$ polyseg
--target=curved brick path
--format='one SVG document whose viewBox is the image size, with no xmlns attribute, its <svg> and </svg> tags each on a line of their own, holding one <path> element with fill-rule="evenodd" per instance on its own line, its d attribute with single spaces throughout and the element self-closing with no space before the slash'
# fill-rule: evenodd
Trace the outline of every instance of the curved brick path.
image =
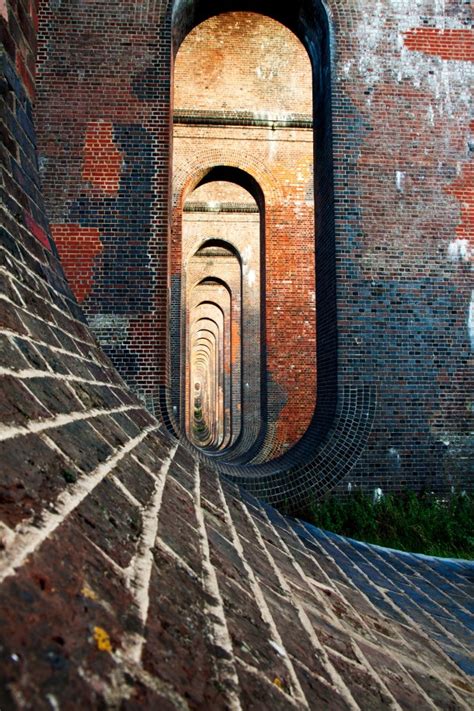
<svg viewBox="0 0 474 711">
<path fill-rule="evenodd" d="M 474 563 L 470 561 L 437 558 L 391 550 L 358 542 L 309 526 L 305 526 L 310 541 L 316 539 L 324 552 L 331 556 L 347 576 L 371 602 L 389 618 L 398 621 L 415 621 L 431 639 L 436 640 L 447 655 L 453 659 L 468 675 L 474 675 L 474 660 L 472 653 L 474 646 L 474 624 L 473 603 Z"/>
<path fill-rule="evenodd" d="M 16 452 L 37 436 L 35 472 L 44 471 L 44 462 L 68 462 L 68 486 L 43 513 L 16 526 L 4 526 L 0 599 L 0 708 L 171 708 L 328 708 L 343 709 L 418 708 L 469 709 L 472 703 L 472 683 L 453 658 L 468 672 L 468 577 L 471 565 L 422 560 L 359 544 L 282 517 L 272 508 L 224 483 L 209 468 L 197 464 L 186 450 L 166 440 L 153 423 L 141 434 L 137 426 L 147 413 L 131 405 L 85 418 L 70 414 L 58 429 L 58 417 L 25 426 L 41 434 L 2 429 L 3 461 L 13 478 Z M 80 441 L 74 435 L 80 424 Z M 21 498 L 15 510 L 21 515 Z"/>
</svg>

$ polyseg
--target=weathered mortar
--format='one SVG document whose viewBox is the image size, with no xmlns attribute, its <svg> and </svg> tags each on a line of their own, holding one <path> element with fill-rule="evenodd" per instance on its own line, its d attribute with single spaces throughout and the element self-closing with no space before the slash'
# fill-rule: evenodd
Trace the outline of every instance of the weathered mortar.
<svg viewBox="0 0 474 711">
<path fill-rule="evenodd" d="M 468 676 L 472 638 L 466 591 L 472 566 L 385 553 L 301 526 L 219 479 L 216 472 L 164 434 L 162 427 L 130 392 L 94 339 L 65 280 L 52 243 L 39 189 L 30 98 L 34 95 L 35 5 L 25 0 L 9 1 L 0 8 L 6 55 L 2 59 L 2 145 L 0 151 L 2 204 L 0 242 L 0 350 L 2 362 L 0 377 L 0 705 L 2 709 L 251 709 L 257 707 L 281 709 L 472 708 L 472 684 Z M 127 317 L 121 313 L 113 321 L 101 320 L 101 328 L 120 332 Z"/>
</svg>

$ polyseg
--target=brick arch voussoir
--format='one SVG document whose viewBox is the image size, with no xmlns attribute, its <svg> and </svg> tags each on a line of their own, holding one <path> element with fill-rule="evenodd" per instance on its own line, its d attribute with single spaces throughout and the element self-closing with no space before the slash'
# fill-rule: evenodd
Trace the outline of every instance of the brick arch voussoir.
<svg viewBox="0 0 474 711">
<path fill-rule="evenodd" d="M 200 152 L 196 152 L 192 160 L 187 160 L 174 166 L 173 171 L 173 208 L 182 207 L 187 197 L 213 167 L 222 166 L 238 169 L 250 175 L 257 183 L 262 191 L 266 206 L 269 207 L 281 204 L 284 198 L 283 187 L 275 175 L 248 153 L 224 150 L 207 150 Z"/>
</svg>

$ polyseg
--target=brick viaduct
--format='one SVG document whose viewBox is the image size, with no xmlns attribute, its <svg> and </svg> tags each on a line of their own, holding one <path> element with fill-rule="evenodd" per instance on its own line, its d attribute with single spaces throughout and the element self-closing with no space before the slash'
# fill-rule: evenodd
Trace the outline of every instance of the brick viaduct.
<svg viewBox="0 0 474 711">
<path fill-rule="evenodd" d="M 469 92 L 474 47 L 470 7 L 459 0 L 405 2 L 218 0 L 90 0 L 3 0 L 0 4 L 2 31 L 2 146 L 0 490 L 0 708 L 57 709 L 82 708 L 469 708 L 472 704 L 465 577 L 473 572 L 461 563 L 452 575 L 434 564 L 358 550 L 280 515 L 271 504 L 296 509 L 318 494 L 354 489 L 472 489 L 472 350 L 473 346 L 472 247 L 473 200 Z M 404 600 L 414 584 L 416 603 Z"/>
</svg>

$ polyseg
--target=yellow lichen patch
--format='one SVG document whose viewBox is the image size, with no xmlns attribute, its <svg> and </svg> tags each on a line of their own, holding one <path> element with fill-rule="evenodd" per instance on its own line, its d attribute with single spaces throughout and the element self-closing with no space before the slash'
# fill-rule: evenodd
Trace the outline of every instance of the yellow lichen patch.
<svg viewBox="0 0 474 711">
<path fill-rule="evenodd" d="M 98 597 L 96 593 L 86 584 L 85 583 L 81 590 L 81 594 L 85 597 L 95 601 L 96 599 L 97 601 Z"/>
<path fill-rule="evenodd" d="M 100 651 L 112 652 L 112 647 L 109 635 L 103 628 L 96 626 L 94 629 L 94 640 L 96 641 L 97 647 Z"/>
</svg>

